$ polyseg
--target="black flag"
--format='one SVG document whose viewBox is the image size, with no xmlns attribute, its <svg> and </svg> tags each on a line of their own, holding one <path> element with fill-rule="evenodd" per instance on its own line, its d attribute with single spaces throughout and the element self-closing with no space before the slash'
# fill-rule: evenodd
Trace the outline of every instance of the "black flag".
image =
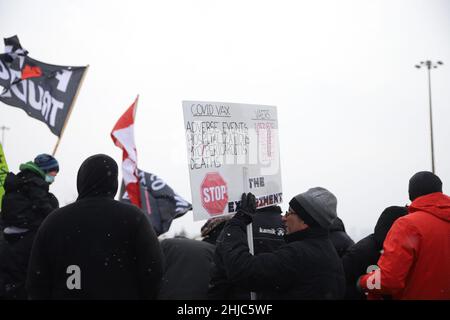
<svg viewBox="0 0 450 320">
<path fill-rule="evenodd" d="M 141 209 L 146 212 L 155 231 L 158 236 L 168 231 L 173 219 L 183 216 L 187 212 L 192 209 L 192 205 L 175 193 L 171 187 L 167 185 L 164 181 L 152 173 L 148 173 L 138 169 L 140 181 L 140 185 Z M 131 203 L 130 202 L 124 188 L 124 183 L 122 182 L 119 198 L 120 201 Z"/>
<path fill-rule="evenodd" d="M 22 49 L 18 38 L 16 36 L 5 39 L 5 53 L 0 55 L 0 86 L 4 88 L 0 92 L 0 101 L 6 104 L 23 109 L 29 116 L 46 123 L 49 128 L 56 136 L 60 136 L 70 108 L 79 86 L 86 67 L 63 66 L 47 64 L 31 58 L 26 50 Z"/>
</svg>

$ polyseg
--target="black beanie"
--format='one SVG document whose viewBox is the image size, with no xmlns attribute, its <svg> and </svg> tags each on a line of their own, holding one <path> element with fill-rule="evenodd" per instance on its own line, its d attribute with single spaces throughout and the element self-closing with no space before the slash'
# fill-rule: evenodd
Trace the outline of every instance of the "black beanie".
<svg viewBox="0 0 450 320">
<path fill-rule="evenodd" d="M 426 171 L 422 171 L 417 173 L 413 175 L 409 181 L 409 199 L 412 201 L 421 196 L 436 192 L 442 192 L 442 182 L 439 177 L 431 172 Z"/>
<path fill-rule="evenodd" d="M 378 247 L 378 249 L 382 249 L 384 241 L 390 229 L 396 220 L 401 217 L 407 214 L 407 208 L 398 206 L 390 206 L 383 211 L 378 220 L 375 227 L 374 232 L 374 239 Z"/>
<path fill-rule="evenodd" d="M 314 228 L 320 227 L 320 226 L 317 221 L 314 220 L 301 205 L 294 197 L 289 203 L 290 208 L 294 210 L 294 211 L 309 227 Z"/>
<path fill-rule="evenodd" d="M 98 154 L 87 158 L 82 164 L 79 169 L 77 177 L 77 189 L 79 194 L 77 199 L 79 200 L 84 198 L 101 197 L 105 197 L 114 198 L 117 192 L 118 186 L 118 167 L 116 161 L 107 155 L 102 154 Z"/>
</svg>

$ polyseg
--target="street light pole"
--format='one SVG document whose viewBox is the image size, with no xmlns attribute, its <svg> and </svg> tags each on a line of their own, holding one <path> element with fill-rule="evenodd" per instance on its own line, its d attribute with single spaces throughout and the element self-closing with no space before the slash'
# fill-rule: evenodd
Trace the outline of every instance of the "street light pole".
<svg viewBox="0 0 450 320">
<path fill-rule="evenodd" d="M 433 125 L 432 108 L 432 104 L 431 83 L 431 61 L 427 60 L 429 61 L 426 61 L 428 77 L 429 105 L 430 126 L 431 146 L 432 167 L 432 172 L 435 173 L 434 149 Z"/>
<path fill-rule="evenodd" d="M 437 68 L 439 64 L 440 65 L 444 65 L 442 61 L 437 61 L 437 63 L 432 62 L 431 60 L 426 60 L 428 61 L 421 61 L 420 64 L 414 66 L 419 69 L 423 67 L 427 68 L 428 79 L 429 103 L 429 107 L 430 127 L 431 149 L 431 150 L 432 172 L 435 173 L 434 146 L 433 129 L 432 105 L 431 84 L 431 69 L 433 68 Z"/>
</svg>

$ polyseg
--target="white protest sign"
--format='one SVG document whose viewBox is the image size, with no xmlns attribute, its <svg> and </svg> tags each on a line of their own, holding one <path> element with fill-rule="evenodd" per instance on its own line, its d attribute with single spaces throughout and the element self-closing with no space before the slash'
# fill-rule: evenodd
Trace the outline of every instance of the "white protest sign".
<svg viewBox="0 0 450 320">
<path fill-rule="evenodd" d="M 184 123 L 187 145 L 188 162 L 190 175 L 194 220 L 202 220 L 235 213 L 243 192 L 251 192 L 256 196 L 258 208 L 282 203 L 282 193 L 277 114 L 276 107 L 272 106 L 198 101 L 183 101 Z"/>
</svg>

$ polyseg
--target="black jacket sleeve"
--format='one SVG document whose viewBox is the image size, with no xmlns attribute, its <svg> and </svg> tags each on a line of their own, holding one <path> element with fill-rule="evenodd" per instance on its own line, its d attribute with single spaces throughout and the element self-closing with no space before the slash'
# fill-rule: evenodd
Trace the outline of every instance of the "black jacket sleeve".
<svg viewBox="0 0 450 320">
<path fill-rule="evenodd" d="M 339 257 L 343 257 L 346 252 L 348 248 L 354 245 L 354 241 L 343 231 L 337 231 L 333 232 L 330 232 L 330 239 L 334 246 L 337 252 Z"/>
<path fill-rule="evenodd" d="M 51 212 L 59 206 L 58 202 L 55 196 L 48 192 L 48 184 L 40 178 L 34 178 L 29 180 L 30 182 L 26 185 L 27 194 L 31 202 L 32 206 L 32 210 L 39 214 L 43 219 Z"/>
<path fill-rule="evenodd" d="M 51 262 L 48 258 L 48 244 L 46 240 L 46 230 L 45 225 L 43 225 L 37 232 L 33 245 L 29 262 L 26 285 L 29 299 L 47 300 L 51 298 L 51 289 L 52 285 L 50 277 L 51 273 Z"/>
<path fill-rule="evenodd" d="M 227 278 L 225 270 L 223 267 L 223 263 L 221 257 L 215 252 L 214 259 L 214 263 L 211 268 L 210 275 L 210 279 L 208 291 L 208 300 L 226 300 L 231 298 L 230 289 L 231 291 L 231 285 Z"/>
<path fill-rule="evenodd" d="M 158 239 L 150 223 L 145 216 L 141 213 L 143 217 L 139 220 L 135 247 L 136 245 L 138 283 L 141 299 L 156 299 L 158 293 L 160 288 L 160 284 L 163 273 L 163 265 L 162 254 Z"/>
<path fill-rule="evenodd" d="M 367 273 L 367 268 L 372 265 L 376 264 L 380 255 L 372 235 L 369 235 L 350 247 L 342 258 L 343 265 L 346 279 L 346 299 L 365 299 L 364 295 L 356 289 L 356 282 L 359 277 Z"/>
<path fill-rule="evenodd" d="M 225 228 L 223 241 L 219 243 L 217 249 L 223 260 L 228 279 L 242 287 L 252 291 L 277 290 L 285 290 L 290 288 L 292 284 L 292 280 L 297 274 L 298 259 L 302 259 L 300 255 L 292 246 L 286 245 L 271 253 L 264 253 L 254 256 L 249 253 L 245 230 L 246 225 L 237 219 L 232 219 Z"/>
</svg>

